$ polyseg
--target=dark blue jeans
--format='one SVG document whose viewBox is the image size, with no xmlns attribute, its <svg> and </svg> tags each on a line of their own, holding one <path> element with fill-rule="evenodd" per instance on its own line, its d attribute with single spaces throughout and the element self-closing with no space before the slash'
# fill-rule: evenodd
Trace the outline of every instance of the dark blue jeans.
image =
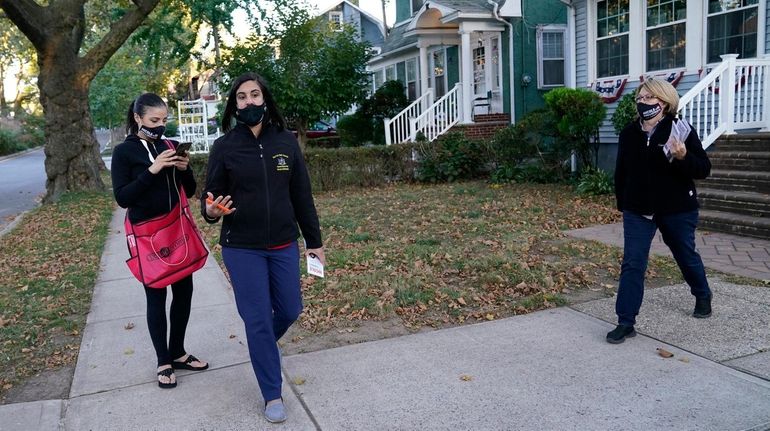
<svg viewBox="0 0 770 431">
<path fill-rule="evenodd" d="M 258 250 L 223 247 L 222 256 L 231 278 L 237 309 L 244 323 L 252 366 L 265 402 L 280 398 L 282 382 L 279 353 L 277 342 L 299 316 L 302 310 L 300 281 L 299 250 L 296 241 L 291 246 L 275 250 Z"/>
<path fill-rule="evenodd" d="M 624 245 L 624 253 L 621 270 L 616 306 L 619 325 L 634 325 L 642 303 L 644 291 L 644 281 L 651 244 L 657 229 L 661 230 L 662 239 L 671 251 L 692 294 L 697 298 L 705 298 L 711 295 L 701 258 L 695 249 L 695 230 L 698 218 L 698 210 L 666 215 L 655 215 L 652 220 L 630 211 L 623 211 Z"/>
</svg>

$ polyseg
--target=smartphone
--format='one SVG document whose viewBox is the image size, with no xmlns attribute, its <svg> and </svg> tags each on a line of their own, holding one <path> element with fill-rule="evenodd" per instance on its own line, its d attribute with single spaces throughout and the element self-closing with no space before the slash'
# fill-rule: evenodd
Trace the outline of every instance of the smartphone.
<svg viewBox="0 0 770 431">
<path fill-rule="evenodd" d="M 192 146 L 192 142 L 181 142 L 176 148 L 175 155 L 184 157 Z"/>
</svg>

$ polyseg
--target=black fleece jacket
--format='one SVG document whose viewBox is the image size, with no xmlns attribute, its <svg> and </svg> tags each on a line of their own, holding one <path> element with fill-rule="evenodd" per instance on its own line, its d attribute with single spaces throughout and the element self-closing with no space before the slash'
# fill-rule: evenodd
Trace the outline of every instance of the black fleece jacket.
<svg viewBox="0 0 770 431">
<path fill-rule="evenodd" d="M 148 148 L 154 157 L 169 148 L 163 140 L 158 140 L 153 143 L 149 142 L 146 149 L 139 137 L 133 134 L 126 137 L 125 141 L 114 148 L 111 163 L 111 173 L 114 196 L 119 206 L 129 209 L 128 214 L 129 220 L 134 223 L 152 218 L 169 212 L 179 200 L 178 192 L 174 188 L 174 184 L 184 186 L 185 195 L 189 198 L 194 195 L 196 188 L 196 182 L 190 165 L 184 172 L 172 167 L 164 168 L 157 174 L 152 174 L 148 169 L 152 164 L 149 157 Z M 175 148 L 177 142 L 170 141 Z"/>
<path fill-rule="evenodd" d="M 683 160 L 668 161 L 663 151 L 663 147 L 669 138 L 674 117 L 667 114 L 658 124 L 649 140 L 638 120 L 631 122 L 620 134 L 614 179 L 617 207 L 620 211 L 629 210 L 643 215 L 662 214 L 670 214 L 698 209 L 697 195 L 693 179 L 705 179 L 710 174 L 711 164 L 696 131 L 692 129 L 685 142 L 686 154 Z"/>
<path fill-rule="evenodd" d="M 312 195 L 310 181 L 302 153 L 295 137 L 289 132 L 270 125 L 264 125 L 259 137 L 255 137 L 247 126 L 240 123 L 226 134 L 216 140 L 209 156 L 206 185 L 201 198 L 202 213 L 208 222 L 215 223 L 218 219 L 209 219 L 205 213 L 205 198 L 208 191 L 215 197 L 230 195 L 236 211 L 224 216 L 220 236 L 220 245 L 229 247 L 258 249 L 265 249 L 295 241 L 299 236 L 298 223 L 308 248 L 321 248 L 322 242 L 318 218 Z"/>
</svg>

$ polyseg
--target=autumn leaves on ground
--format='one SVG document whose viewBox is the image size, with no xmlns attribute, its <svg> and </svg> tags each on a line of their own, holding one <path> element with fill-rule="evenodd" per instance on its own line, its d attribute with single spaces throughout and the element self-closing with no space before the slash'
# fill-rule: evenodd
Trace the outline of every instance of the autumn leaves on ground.
<svg viewBox="0 0 770 431">
<path fill-rule="evenodd" d="M 481 181 L 440 185 L 401 185 L 365 190 L 348 190 L 315 194 L 327 250 L 326 279 L 302 276 L 305 313 L 283 342 L 287 354 L 435 328 L 491 320 L 567 303 L 589 291 L 594 298 L 609 295 L 616 284 L 621 251 L 600 244 L 569 238 L 562 230 L 618 221 L 611 197 L 585 198 L 576 196 L 570 187 L 559 185 L 491 185 Z M 39 373 L 74 366 L 113 207 L 111 194 L 68 194 L 60 204 L 42 207 L 27 215 L 17 228 L 0 239 L 0 395 L 5 403 L 8 392 Z M 652 259 L 649 284 L 661 284 L 678 274 L 668 259 Z M 219 225 L 211 226 L 198 221 L 211 245 L 218 237 Z"/>
</svg>

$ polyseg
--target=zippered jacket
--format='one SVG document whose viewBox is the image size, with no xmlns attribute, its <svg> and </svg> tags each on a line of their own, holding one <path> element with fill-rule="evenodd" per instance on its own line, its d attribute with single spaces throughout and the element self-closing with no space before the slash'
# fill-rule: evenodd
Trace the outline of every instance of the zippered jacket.
<svg viewBox="0 0 770 431">
<path fill-rule="evenodd" d="M 130 222 L 135 223 L 168 213 L 180 199 L 178 193 L 174 188 L 174 183 L 178 187 L 183 184 L 187 198 L 194 196 L 196 188 L 196 182 L 190 164 L 184 172 L 172 167 L 163 168 L 158 174 L 153 174 L 148 170 L 152 164 L 150 153 L 154 159 L 164 151 L 169 149 L 164 140 L 159 139 L 154 142 L 147 142 L 146 148 L 138 136 L 133 134 L 126 137 L 124 142 L 116 146 L 113 151 L 110 168 L 114 195 L 117 202 L 120 207 L 129 209 L 128 214 Z M 175 148 L 178 143 L 174 141 L 170 141 Z"/>
<path fill-rule="evenodd" d="M 310 180 L 301 151 L 295 137 L 287 130 L 280 130 L 270 125 L 264 125 L 259 137 L 255 137 L 247 126 L 239 124 L 216 140 L 210 153 L 208 163 L 206 185 L 201 197 L 201 212 L 208 223 L 215 223 L 218 219 L 209 218 L 205 211 L 205 199 L 208 191 L 215 197 L 230 195 L 236 210 L 224 216 L 220 236 L 220 245 L 228 247 L 259 249 L 266 249 L 286 244 L 299 238 L 298 223 L 308 248 L 321 248 L 322 242 L 318 218 L 311 191 Z"/>
<path fill-rule="evenodd" d="M 693 179 L 704 179 L 710 174 L 711 164 L 696 131 L 692 128 L 685 142 L 686 154 L 683 160 L 674 159 L 669 163 L 663 148 L 669 137 L 674 119 L 670 114 L 661 119 L 649 139 L 638 120 L 631 122 L 620 134 L 614 179 L 618 211 L 629 210 L 643 215 L 668 214 L 691 211 L 698 208 L 697 195 Z"/>
</svg>

